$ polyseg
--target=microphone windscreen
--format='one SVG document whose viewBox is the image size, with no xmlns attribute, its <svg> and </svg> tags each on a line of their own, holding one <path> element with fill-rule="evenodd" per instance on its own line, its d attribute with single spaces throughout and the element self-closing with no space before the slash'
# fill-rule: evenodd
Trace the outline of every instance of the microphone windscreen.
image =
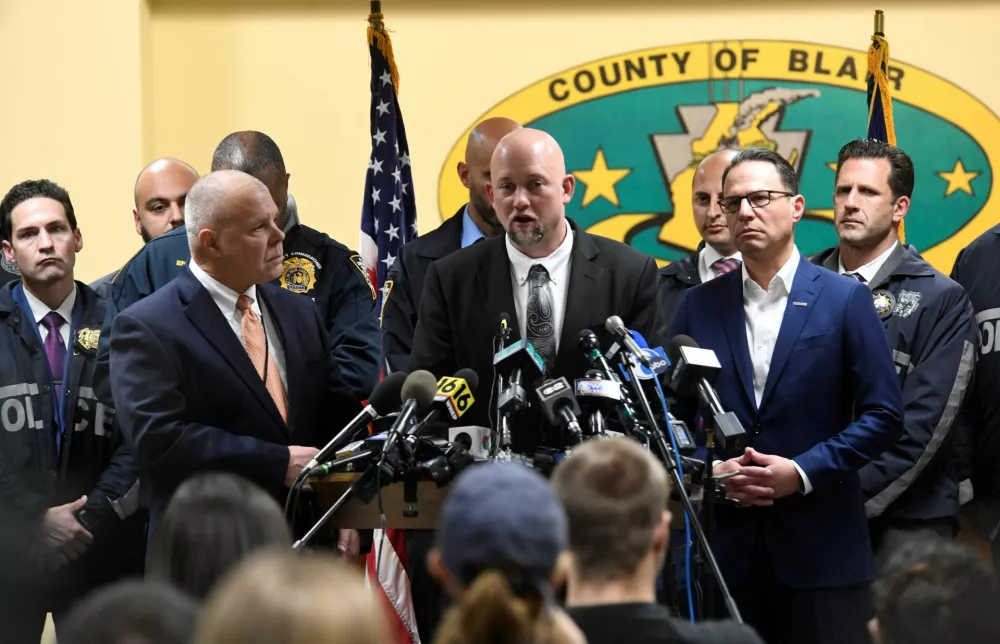
<svg viewBox="0 0 1000 644">
<path fill-rule="evenodd" d="M 401 400 L 406 401 L 412 399 L 416 400 L 418 406 L 418 410 L 422 410 L 428 407 L 433 401 L 436 393 L 437 385 L 437 380 L 431 372 L 424 370 L 418 370 L 409 374 L 403 384 L 401 392 Z"/>
<path fill-rule="evenodd" d="M 668 356 L 671 362 L 675 364 L 677 363 L 680 356 L 680 347 L 689 347 L 698 348 L 699 346 L 695 340 L 689 336 L 683 334 L 679 334 L 670 340 L 668 347 Z"/>
<path fill-rule="evenodd" d="M 457 371 L 454 377 L 457 378 L 464 379 L 469 387 L 471 393 L 475 394 L 478 389 L 479 381 L 478 374 L 472 369 L 464 368 Z"/>
<path fill-rule="evenodd" d="M 605 326 L 607 331 L 613 334 L 618 334 L 620 329 L 624 329 L 624 324 L 621 318 L 616 315 L 614 315 L 606 319 Z"/>
<path fill-rule="evenodd" d="M 369 403 L 380 416 L 388 414 L 399 409 L 402 401 L 401 395 L 402 387 L 408 376 L 405 372 L 395 372 L 385 377 L 375 388 L 369 398 Z"/>
</svg>

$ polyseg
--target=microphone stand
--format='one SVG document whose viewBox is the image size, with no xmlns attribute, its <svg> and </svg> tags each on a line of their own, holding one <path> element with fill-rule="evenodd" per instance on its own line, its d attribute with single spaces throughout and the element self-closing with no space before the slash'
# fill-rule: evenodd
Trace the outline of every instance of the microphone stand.
<svg viewBox="0 0 1000 644">
<path fill-rule="evenodd" d="M 690 523 L 695 531 L 698 542 L 703 551 L 730 614 L 735 621 L 742 624 L 743 619 L 723 577 L 705 532 L 695 512 L 691 501 L 685 489 L 681 472 L 677 468 L 677 464 L 672 455 L 672 450 L 662 430 L 657 423 L 653 411 L 640 383 L 635 357 L 629 351 L 622 349 L 619 353 L 619 359 L 628 371 L 633 388 L 641 406 L 649 421 L 651 437 L 655 443 L 670 475 L 674 486 L 690 519 Z"/>
<path fill-rule="evenodd" d="M 359 478 L 355 480 L 343 494 L 339 498 L 307 532 L 303 537 L 294 542 L 292 548 L 295 550 L 302 550 L 325 525 L 335 512 L 339 510 L 353 495 L 357 494 L 357 490 L 363 485 L 368 485 L 378 466 L 373 461 L 366 469 Z M 350 456 L 332 463 L 332 467 L 355 458 Z"/>
</svg>

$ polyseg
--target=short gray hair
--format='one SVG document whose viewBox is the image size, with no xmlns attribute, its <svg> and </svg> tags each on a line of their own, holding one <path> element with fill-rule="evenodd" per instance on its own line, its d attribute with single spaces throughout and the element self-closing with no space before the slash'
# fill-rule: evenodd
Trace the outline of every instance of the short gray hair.
<svg viewBox="0 0 1000 644">
<path fill-rule="evenodd" d="M 200 179 L 192 186 L 185 200 L 184 213 L 185 224 L 189 248 L 193 256 L 195 248 L 199 245 L 199 235 L 202 230 L 213 227 L 217 221 L 227 193 L 225 182 L 214 172 Z"/>
</svg>

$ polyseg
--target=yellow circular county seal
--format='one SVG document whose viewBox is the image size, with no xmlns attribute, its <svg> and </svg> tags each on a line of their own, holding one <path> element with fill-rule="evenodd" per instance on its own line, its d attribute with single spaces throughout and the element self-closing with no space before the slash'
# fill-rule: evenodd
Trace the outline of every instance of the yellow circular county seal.
<svg viewBox="0 0 1000 644">
<path fill-rule="evenodd" d="M 315 264 L 308 259 L 300 257 L 291 257 L 283 261 L 284 268 L 280 280 L 280 284 L 282 288 L 297 293 L 302 294 L 307 293 L 315 287 L 316 279 L 315 273 L 316 269 Z"/>
</svg>

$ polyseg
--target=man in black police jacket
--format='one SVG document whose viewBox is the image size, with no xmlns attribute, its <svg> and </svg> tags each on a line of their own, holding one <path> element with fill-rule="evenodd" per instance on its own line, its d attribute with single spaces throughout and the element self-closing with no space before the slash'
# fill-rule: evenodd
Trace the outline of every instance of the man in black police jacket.
<svg viewBox="0 0 1000 644">
<path fill-rule="evenodd" d="M 579 330 L 593 329 L 606 352 L 615 339 L 603 327 L 608 316 L 619 315 L 627 327 L 643 334 L 652 346 L 662 343 L 664 334 L 656 306 L 657 268 L 653 259 L 617 241 L 588 234 L 565 217 L 565 206 L 573 197 L 576 178 L 566 173 L 564 156 L 557 142 L 549 134 L 533 129 L 520 129 L 502 138 L 493 156 L 488 194 L 507 234 L 464 249 L 434 263 L 428 268 L 409 365 L 410 370 L 425 369 L 440 377 L 462 368 L 475 369 L 481 382 L 476 402 L 463 418 L 463 424 L 490 427 L 489 385 L 493 380 L 493 343 L 503 312 L 511 316 L 511 342 L 527 337 L 546 362 L 549 377 L 581 378 L 590 366 L 576 344 Z M 512 423 L 512 450 L 532 455 L 540 437 L 533 409 Z M 560 434 L 542 423 L 547 447 L 561 447 Z M 524 383 L 535 400 L 533 383 Z"/>
<path fill-rule="evenodd" d="M 386 294 L 381 315 L 381 323 L 384 360 L 389 372 L 405 370 L 409 359 L 426 271 L 432 262 L 481 240 L 495 237 L 504 231 L 486 193 L 486 184 L 490 179 L 490 163 L 493 152 L 502 137 L 521 127 L 516 121 L 502 117 L 495 117 L 483 121 L 475 126 L 468 137 L 464 161 L 459 162 L 457 169 L 460 180 L 469 191 L 469 202 L 436 229 L 404 245 L 395 260 L 386 281 Z"/>
</svg>

